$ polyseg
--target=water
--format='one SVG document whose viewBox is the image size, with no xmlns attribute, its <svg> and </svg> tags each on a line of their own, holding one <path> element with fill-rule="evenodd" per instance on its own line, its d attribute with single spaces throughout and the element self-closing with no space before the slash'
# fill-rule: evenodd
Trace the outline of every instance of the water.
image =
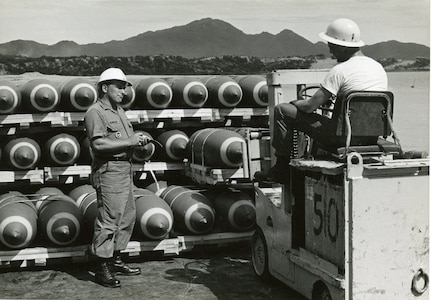
<svg viewBox="0 0 431 300">
<path fill-rule="evenodd" d="M 395 130 L 400 138 L 401 144 L 403 150 L 424 150 L 429 152 L 430 133 L 429 129 L 430 121 L 430 72 L 388 72 L 389 89 L 394 95 L 394 114 L 393 118 Z"/>
</svg>

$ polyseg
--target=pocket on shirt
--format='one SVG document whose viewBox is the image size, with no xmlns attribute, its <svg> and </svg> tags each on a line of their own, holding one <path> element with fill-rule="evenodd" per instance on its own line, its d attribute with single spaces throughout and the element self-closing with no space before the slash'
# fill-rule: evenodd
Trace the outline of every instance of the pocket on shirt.
<svg viewBox="0 0 431 300">
<path fill-rule="evenodd" d="M 113 139 L 117 139 L 120 137 L 117 137 L 117 132 L 119 132 L 121 138 L 121 132 L 123 131 L 123 127 L 121 124 L 117 123 L 111 123 L 107 125 L 107 136 Z"/>
<path fill-rule="evenodd" d="M 117 122 L 112 122 L 108 124 L 107 127 L 108 132 L 116 132 L 121 130 L 123 126 L 121 126 L 123 125 Z"/>
</svg>

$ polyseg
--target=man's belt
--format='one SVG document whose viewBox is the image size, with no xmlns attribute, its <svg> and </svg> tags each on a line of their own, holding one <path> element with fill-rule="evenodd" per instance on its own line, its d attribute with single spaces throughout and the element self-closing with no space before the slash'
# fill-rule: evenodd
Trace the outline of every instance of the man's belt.
<svg viewBox="0 0 431 300">
<path fill-rule="evenodd" d="M 117 156 L 105 157 L 97 156 L 95 157 L 99 160 L 112 161 L 129 161 L 132 159 L 128 156 Z"/>
<path fill-rule="evenodd" d="M 132 160 L 128 157 L 113 157 L 110 159 L 108 160 L 117 161 L 128 161 Z"/>
</svg>

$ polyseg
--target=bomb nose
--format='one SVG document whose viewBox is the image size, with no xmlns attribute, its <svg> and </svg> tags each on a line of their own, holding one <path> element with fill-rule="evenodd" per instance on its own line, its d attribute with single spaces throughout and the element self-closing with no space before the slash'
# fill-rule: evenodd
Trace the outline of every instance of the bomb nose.
<svg viewBox="0 0 431 300">
<path fill-rule="evenodd" d="M 56 228 L 55 227 L 54 233 L 59 235 L 68 236 L 70 235 L 70 230 L 69 226 L 65 225 L 61 226 L 60 226 Z"/>
</svg>

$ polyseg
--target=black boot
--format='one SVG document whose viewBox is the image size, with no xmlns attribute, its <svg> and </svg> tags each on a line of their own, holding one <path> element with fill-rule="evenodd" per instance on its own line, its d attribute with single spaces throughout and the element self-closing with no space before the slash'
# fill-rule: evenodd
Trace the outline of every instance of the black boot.
<svg viewBox="0 0 431 300">
<path fill-rule="evenodd" d="M 120 287 L 120 281 L 116 279 L 112 273 L 109 265 L 108 260 L 102 260 L 95 274 L 95 282 L 103 286 L 113 288 Z"/>
<path fill-rule="evenodd" d="M 117 275 L 125 275 L 129 276 L 142 274 L 140 268 L 132 268 L 125 264 L 122 260 L 120 255 L 114 253 L 114 260 L 111 266 L 112 271 Z"/>
<path fill-rule="evenodd" d="M 289 166 L 290 158 L 283 156 L 277 156 L 276 164 L 266 171 L 258 171 L 254 174 L 254 178 L 256 181 L 268 184 L 278 183 L 283 184 L 289 184 Z"/>
</svg>

